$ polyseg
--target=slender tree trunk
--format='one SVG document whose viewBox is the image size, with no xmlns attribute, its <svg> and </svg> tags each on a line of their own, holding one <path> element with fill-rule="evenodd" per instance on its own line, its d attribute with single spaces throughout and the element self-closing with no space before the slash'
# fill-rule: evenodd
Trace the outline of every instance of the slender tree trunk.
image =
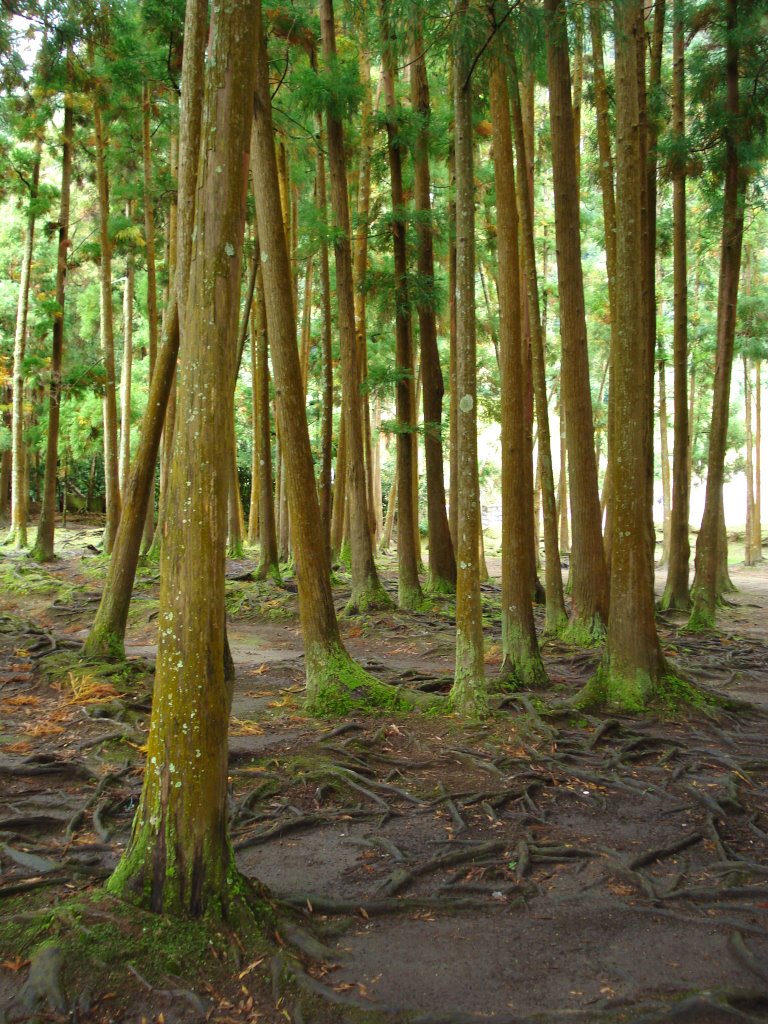
<svg viewBox="0 0 768 1024">
<path fill-rule="evenodd" d="M 334 400 L 330 271 L 327 239 L 324 232 L 321 242 L 320 263 L 322 298 L 322 355 L 323 375 L 322 450 L 319 492 L 324 541 L 329 565 L 331 561 L 331 526 L 334 491 L 332 482 L 333 440 L 333 408 Z M 319 142 L 317 160 L 317 201 L 323 225 L 327 225 L 327 195 L 322 113 L 317 113 L 317 125 Z"/>
<path fill-rule="evenodd" d="M 637 272 L 637 256 L 643 240 L 641 208 L 644 172 L 638 103 L 637 34 L 642 28 L 642 0 L 616 4 L 616 104 L 617 112 L 616 183 L 617 205 L 617 343 L 614 355 L 614 445 L 612 452 L 614 509 L 611 572 L 611 607 L 604 664 L 586 691 L 608 704 L 626 708 L 641 708 L 660 686 L 665 668 L 657 635 L 652 588 L 653 561 L 645 530 L 637 527 L 647 522 L 649 499 L 646 467 L 651 440 L 646 412 L 646 393 L 652 382 L 648 378 L 647 337 L 637 326 L 643 322 L 642 282 Z"/>
<path fill-rule="evenodd" d="M 33 165 L 29 195 L 29 206 L 20 274 L 13 356 L 13 392 L 11 426 L 12 439 L 11 448 L 12 467 L 11 474 L 12 493 L 11 498 L 11 528 L 6 542 L 20 549 L 27 546 L 27 512 L 28 504 L 25 486 L 25 471 L 26 455 L 24 437 L 24 362 L 26 347 L 30 283 L 37 212 L 35 204 L 38 196 L 42 143 L 42 137 L 38 137 L 35 144 Z"/>
<path fill-rule="evenodd" d="M 416 211 L 421 215 L 417 221 L 417 271 L 420 283 L 419 296 L 417 302 L 423 395 L 425 467 L 426 471 L 430 586 L 435 590 L 454 589 L 456 582 L 456 564 L 446 510 L 442 434 L 442 409 L 444 386 L 437 344 L 436 315 L 434 288 L 433 232 L 431 221 L 429 150 L 430 131 L 429 122 L 431 110 L 420 17 L 414 15 L 411 48 L 411 105 L 422 117 L 414 148 L 414 203 Z"/>
<path fill-rule="evenodd" d="M 120 383 L 120 404 L 119 485 L 121 497 L 125 498 L 130 467 L 131 396 L 133 352 L 133 311 L 135 284 L 135 258 L 133 252 L 129 251 L 126 257 L 126 268 L 123 295 L 123 353 Z M 133 203 L 129 200 L 126 206 L 126 217 L 131 218 L 133 213 Z"/>
<path fill-rule="evenodd" d="M 456 178 L 456 378 L 458 401 L 457 443 L 458 485 L 456 624 L 456 667 L 450 698 L 453 705 L 461 714 L 476 716 L 484 714 L 487 706 L 484 660 L 479 554 L 480 508 L 478 469 L 476 392 L 474 168 L 472 134 L 472 89 L 470 70 L 472 58 L 468 36 L 462 37 L 461 24 L 467 18 L 468 0 L 457 0 L 455 11 L 459 24 L 454 55 L 453 78 Z"/>
<path fill-rule="evenodd" d="M 174 385 L 180 340 L 180 319 L 185 306 L 192 245 L 203 95 L 203 73 L 207 26 L 207 0 L 187 4 L 185 23 L 185 51 L 182 75 L 182 108 L 186 114 L 182 121 L 179 148 L 179 174 L 175 279 L 170 291 L 164 326 L 164 339 L 151 380 L 147 407 L 130 476 L 124 509 L 97 614 L 85 645 L 86 654 L 108 654 L 119 657 L 124 654 L 124 637 L 148 504 L 154 485 L 155 471 L 161 435 L 169 452 L 173 444 L 175 417 Z M 169 537 L 165 508 L 167 492 L 162 486 L 157 539 Z M 164 463 L 170 471 L 172 458 L 164 452 Z"/>
<path fill-rule="evenodd" d="M 603 632 L 608 615 L 608 577 L 603 548 L 590 384 L 579 220 L 579 191 L 574 145 L 574 126 L 564 0 L 545 0 L 545 7 L 550 14 L 547 42 L 550 107 L 562 355 L 561 392 L 565 408 L 565 424 L 573 541 L 570 565 L 570 586 L 572 598 L 571 626 L 574 633 L 587 639 Z"/>
<path fill-rule="evenodd" d="M 257 573 L 258 578 L 279 574 L 279 563 L 274 498 L 274 488 L 271 445 L 268 352 L 268 333 L 262 268 L 259 268 L 257 282 L 257 294 L 256 337 L 257 341 L 255 386 L 258 394 L 258 445 L 260 469 L 260 561 Z M 252 143 L 254 150 L 256 143 Z"/>
<path fill-rule="evenodd" d="M 396 438 L 398 489 L 398 602 L 401 608 L 416 609 L 423 599 L 418 573 L 418 556 L 415 544 L 418 512 L 414 502 L 413 481 L 416 435 L 412 427 L 415 409 L 414 366 L 409 299 L 406 236 L 406 215 L 402 175 L 402 142 L 397 127 L 398 112 L 395 97 L 393 39 L 387 0 L 381 0 L 380 13 L 383 39 L 382 76 L 387 115 L 387 135 L 393 216 L 392 223 L 395 282 L 395 358 L 397 371 L 396 396 L 396 412 L 398 424 Z"/>
<path fill-rule="evenodd" d="M 690 436 L 691 420 L 688 405 L 688 297 L 686 179 L 685 165 L 681 162 L 674 168 L 673 190 L 674 327 L 673 344 L 674 379 L 674 437 L 672 503 L 670 526 L 670 547 L 667 579 L 661 603 L 661 608 L 690 609 L 689 571 L 690 553 L 689 526 L 691 467 L 690 456 Z M 685 133 L 684 0 L 675 0 L 673 19 L 673 130 L 678 140 L 683 140 Z"/>
<path fill-rule="evenodd" d="M 286 285 L 290 278 L 290 265 L 279 213 L 279 194 L 273 137 L 267 55 L 261 28 L 260 8 L 257 4 L 258 16 L 257 80 L 252 165 L 253 180 L 260 182 L 255 196 L 270 343 L 279 423 L 286 454 L 285 462 L 299 594 L 299 608 L 304 644 L 308 702 L 310 709 L 323 714 L 348 713 L 352 708 L 381 704 L 391 707 L 397 700 L 396 691 L 377 682 L 352 661 L 341 642 L 334 608 L 316 490 L 306 417 L 300 386 L 300 373 L 292 307 L 284 301 Z M 332 21 L 324 25 L 325 40 L 333 30 Z M 333 13 L 324 8 L 325 20 Z"/>
<path fill-rule="evenodd" d="M 761 417 L 761 362 L 758 358 L 755 363 L 755 499 L 753 517 L 753 527 L 755 554 L 758 561 L 762 561 L 761 492 L 761 446 L 762 442 Z"/>
<path fill-rule="evenodd" d="M 527 687 L 544 684 L 547 678 L 538 647 L 531 598 L 534 587 L 532 497 L 526 466 L 528 455 L 525 434 L 525 412 L 523 400 L 523 342 L 522 338 L 518 238 L 519 231 L 508 94 L 504 65 L 496 62 L 491 71 L 490 94 L 497 218 L 499 323 L 501 391 L 502 467 L 502 676 Z"/>
<path fill-rule="evenodd" d="M 754 453 L 752 419 L 752 404 L 751 381 L 747 356 L 743 355 L 742 359 L 744 375 L 746 462 L 745 472 L 747 489 L 746 494 L 745 560 L 745 565 L 750 566 L 756 564 L 757 554 L 754 545 L 754 530 L 753 526 L 754 512 Z"/>
<path fill-rule="evenodd" d="M 659 382 L 659 414 L 661 473 L 663 499 L 663 543 L 661 565 L 668 565 L 671 539 L 671 486 L 669 460 L 666 384 L 666 363 L 661 359 L 658 364 Z"/>
<path fill-rule="evenodd" d="M 520 217 L 522 246 L 525 271 L 533 372 L 533 385 L 538 433 L 538 452 L 541 471 L 541 490 L 544 526 L 546 609 L 546 632 L 559 633 L 566 621 L 559 548 L 556 498 L 551 453 L 551 445 L 545 371 L 544 348 L 540 311 L 529 177 L 527 173 L 518 173 L 517 180 L 519 195 L 518 209 Z M 518 76 L 513 54 L 510 50 L 511 72 L 510 94 L 512 103 L 513 127 L 518 168 L 527 169 L 527 161 L 522 110 L 517 84 Z"/>
<path fill-rule="evenodd" d="M 247 541 L 250 547 L 257 546 L 259 535 L 259 525 L 260 487 L 263 470 L 259 440 L 259 410 L 261 398 L 257 378 L 257 336 L 261 329 L 258 315 L 259 299 L 255 291 L 250 311 L 251 327 L 249 344 L 252 387 L 251 416 L 251 440 L 252 446 L 251 469 L 251 492 L 249 506 Z"/>
<path fill-rule="evenodd" d="M 693 607 L 688 628 L 700 630 L 714 628 L 716 603 L 720 595 L 718 573 L 719 564 L 718 553 L 718 534 L 723 513 L 722 493 L 729 407 L 729 398 L 744 225 L 744 206 L 747 176 L 740 162 L 738 133 L 740 112 L 739 89 L 739 47 L 736 39 L 738 0 L 727 0 L 728 37 L 726 47 L 727 121 L 724 129 L 726 136 L 725 179 L 717 322 L 717 346 L 704 513 L 696 547 Z"/>
<path fill-rule="evenodd" d="M 334 219 L 334 246 L 342 372 L 342 411 L 347 452 L 347 487 L 350 512 L 350 546 L 352 569 L 352 590 L 348 611 L 363 611 L 375 606 L 389 606 L 390 600 L 379 580 L 374 560 L 371 534 L 368 527 L 362 419 L 359 383 L 360 375 L 355 339 L 354 302 L 345 149 L 342 122 L 332 107 L 327 110 L 327 134 L 331 197 Z M 323 58 L 331 64 L 336 56 L 336 41 L 332 0 L 320 0 L 320 15 Z"/>
<path fill-rule="evenodd" d="M 108 175 L 106 165 L 106 152 L 108 143 L 104 127 L 102 110 L 98 96 L 94 94 L 94 116 L 96 159 L 96 172 L 99 208 L 99 228 L 101 253 L 99 266 L 100 288 L 100 338 L 105 370 L 104 396 L 103 401 L 104 463 L 106 494 L 106 524 L 104 536 L 104 551 L 109 554 L 113 549 L 120 517 L 119 461 L 112 291 L 112 245 L 109 233 L 109 216 L 110 204 Z"/>
<path fill-rule="evenodd" d="M 237 362 L 237 335 L 251 105 L 240 101 L 254 92 L 255 0 L 233 6 L 214 0 L 201 141 L 200 188 L 179 367 L 179 415 L 168 501 L 174 529 L 162 544 L 160 622 L 157 665 L 144 786 L 129 845 L 109 883 L 110 890 L 157 912 L 238 919 L 242 889 L 227 832 L 227 734 L 233 687 L 225 678 L 225 560 L 228 472 L 233 448 L 231 398 Z"/>
<path fill-rule="evenodd" d="M 456 379 L 456 341 L 457 321 L 456 298 L 456 210 L 455 197 L 449 201 L 448 213 L 449 229 L 448 278 L 449 284 L 449 382 L 450 386 L 449 407 L 449 454 L 450 458 L 449 497 L 449 527 L 454 553 L 458 546 L 458 480 L 457 439 L 458 403 Z M 450 156 L 449 169 L 452 194 L 455 193 L 455 152 L 452 146 Z"/>
<path fill-rule="evenodd" d="M 32 557 L 39 561 L 51 561 L 54 557 L 54 541 L 56 510 L 56 490 L 61 393 L 61 380 L 64 340 L 64 321 L 68 250 L 70 245 L 69 234 L 74 113 L 71 95 L 65 92 L 64 117 L 62 135 L 62 169 L 55 295 L 57 310 L 52 329 L 52 350 L 50 374 L 49 404 L 44 485 L 40 516 L 35 546 L 32 551 Z M 68 79 L 71 75 L 72 51 L 67 51 Z"/>
<path fill-rule="evenodd" d="M 570 553 L 571 548 L 569 530 L 567 471 L 567 446 L 565 422 L 565 411 L 561 396 L 560 405 L 560 470 L 558 484 L 559 539 L 561 555 Z"/>
<path fill-rule="evenodd" d="M 151 137 L 151 91 L 149 83 L 144 83 L 142 95 L 142 112 L 143 196 L 146 246 L 145 257 L 147 273 L 147 321 L 149 344 L 149 359 L 150 381 L 156 365 L 158 346 L 159 316 L 158 311 L 153 183 Z M 147 509 L 142 546 L 144 551 L 150 550 L 154 538 L 155 518 L 154 487 L 152 487 Z M 168 259 L 169 270 L 174 266 L 175 260 Z M 169 232 L 169 238 L 175 237 L 175 230 Z"/>
</svg>

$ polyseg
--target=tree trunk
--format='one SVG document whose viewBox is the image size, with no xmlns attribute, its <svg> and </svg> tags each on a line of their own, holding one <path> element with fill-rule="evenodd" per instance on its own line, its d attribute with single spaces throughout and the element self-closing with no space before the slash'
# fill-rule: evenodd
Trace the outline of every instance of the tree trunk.
<svg viewBox="0 0 768 1024">
<path fill-rule="evenodd" d="M 259 300 L 255 292 L 251 305 L 251 327 L 249 345 L 252 386 L 251 409 L 251 492 L 249 506 L 247 541 L 249 546 L 255 547 L 259 537 L 259 526 L 260 486 L 263 469 L 261 461 L 259 438 L 259 408 L 261 400 L 257 378 L 257 336 L 261 329 L 258 317 Z"/>
<path fill-rule="evenodd" d="M 660 360 L 658 365 L 659 383 L 659 415 L 661 474 L 663 498 L 663 542 L 661 564 L 668 565 L 671 539 L 671 488 L 669 460 L 666 384 L 666 365 L 664 360 Z"/>
<path fill-rule="evenodd" d="M 546 633 L 559 633 L 566 621 L 559 547 L 556 498 L 551 453 L 551 445 L 545 371 L 544 343 L 541 324 L 530 186 L 528 173 L 518 173 L 516 181 L 519 193 L 518 211 L 520 216 L 533 370 L 533 386 L 535 401 L 544 527 L 546 609 Z M 521 101 L 517 85 L 518 77 L 514 54 L 510 49 L 511 75 L 510 93 L 512 104 L 513 127 L 518 168 L 527 169 L 527 159 Z"/>
<path fill-rule="evenodd" d="M 456 246 L 455 160 L 455 151 L 453 146 L 450 152 L 449 168 L 452 199 L 449 202 L 448 210 L 449 230 L 448 278 L 449 286 L 449 381 L 450 385 L 449 408 L 449 450 L 450 462 L 449 491 L 449 527 L 454 553 L 458 546 L 458 471 L 457 448 L 458 397 L 456 379 L 456 335 L 457 327 L 456 288 L 457 257 Z"/>
<path fill-rule="evenodd" d="M 264 289 L 263 270 L 260 266 L 257 281 L 257 314 L 255 319 L 256 341 L 256 370 L 254 385 L 258 394 L 258 425 L 257 429 L 259 458 L 260 514 L 260 561 L 256 578 L 265 578 L 269 575 L 279 576 L 278 546 L 274 508 L 274 490 L 270 420 L 268 347 L 268 333 Z M 255 141 L 251 144 L 255 150 Z"/>
<path fill-rule="evenodd" d="M 104 127 L 102 110 L 98 96 L 94 92 L 94 104 L 93 108 L 95 135 L 96 169 L 99 211 L 100 262 L 99 267 L 100 293 L 100 338 L 105 370 L 103 407 L 104 451 L 104 465 L 106 496 L 106 524 L 104 536 L 104 550 L 108 555 L 113 551 L 120 515 L 119 461 L 112 291 L 112 244 L 109 235 L 109 213 L 110 207 L 108 175 L 106 165 L 106 151 L 108 143 Z"/>
<path fill-rule="evenodd" d="M 530 475 L 525 472 L 528 455 L 525 434 L 525 412 L 523 400 L 523 346 L 521 319 L 517 208 L 509 106 L 509 96 L 504 66 L 496 61 L 491 70 L 490 95 L 497 216 L 499 327 L 500 348 L 502 457 L 502 677 L 527 688 L 546 683 L 547 678 L 538 647 L 531 598 L 535 582 L 531 552 L 534 543 Z"/>
<path fill-rule="evenodd" d="M 753 528 L 755 555 L 758 561 L 762 561 L 761 492 L 761 433 L 761 362 L 758 358 L 755 363 L 755 461 L 755 499 L 753 517 Z"/>
<path fill-rule="evenodd" d="M 133 252 L 129 251 L 126 257 L 126 269 L 123 294 L 123 354 L 120 384 L 120 411 L 119 476 L 119 486 L 121 498 L 125 498 L 130 467 L 131 394 L 133 351 L 133 309 L 135 285 L 135 260 Z M 134 204 L 129 200 L 126 205 L 126 217 L 132 218 Z"/>
<path fill-rule="evenodd" d="M 39 186 L 42 140 L 41 135 L 35 142 L 33 170 L 30 185 L 26 232 L 20 274 L 13 358 L 13 397 L 11 427 L 12 440 L 11 447 L 12 468 L 11 473 L 12 492 L 11 501 L 11 528 L 6 542 L 20 549 L 27 546 L 27 513 L 28 503 L 25 485 L 25 466 L 26 458 L 24 436 L 24 362 L 26 346 L 30 283 L 37 213 L 36 204 Z"/>
<path fill-rule="evenodd" d="M 574 144 L 574 127 L 564 0 L 545 0 L 545 7 L 550 15 L 547 43 L 554 194 L 562 356 L 561 393 L 564 405 L 572 536 L 573 540 L 570 567 L 570 586 L 572 598 L 571 633 L 587 641 L 603 633 L 608 614 L 608 577 L 603 548 L 590 384 L 580 236 L 579 193 Z"/>
<path fill-rule="evenodd" d="M 738 0 L 727 0 L 726 84 L 727 88 L 726 156 L 722 235 L 717 317 L 717 346 L 704 513 L 696 547 L 693 607 L 688 628 L 706 630 L 714 627 L 716 605 L 721 593 L 722 579 L 718 579 L 719 559 L 718 533 L 723 515 L 722 494 L 729 408 L 730 381 L 733 357 L 737 302 L 744 226 L 744 206 L 747 176 L 740 162 L 739 145 L 739 47 L 736 39 Z"/>
<path fill-rule="evenodd" d="M 332 481 L 333 441 L 333 407 L 334 401 L 330 272 L 327 240 L 325 232 L 321 240 L 320 265 L 322 296 L 322 338 L 323 396 L 321 459 L 321 466 L 319 486 L 320 508 L 326 552 L 329 565 L 331 561 L 331 526 L 334 491 Z M 327 226 L 327 195 L 323 125 L 322 114 L 317 113 L 318 140 L 317 171 L 316 179 L 317 201 L 323 225 Z"/>
<path fill-rule="evenodd" d="M 438 591 L 456 588 L 456 564 L 446 509 L 442 435 L 442 409 L 444 386 L 437 344 L 434 284 L 433 230 L 431 220 L 429 150 L 430 132 L 429 121 L 431 110 L 420 15 L 416 14 L 413 19 L 413 32 L 411 44 L 411 107 L 421 115 L 420 127 L 414 145 L 414 206 L 420 216 L 417 220 L 417 269 L 420 285 L 417 303 L 423 394 L 424 440 L 427 498 L 430 588 Z"/>
<path fill-rule="evenodd" d="M 270 343 L 274 376 L 277 414 L 286 457 L 285 464 L 297 574 L 300 616 L 304 643 L 308 706 L 312 711 L 329 715 L 378 704 L 389 707 L 397 703 L 397 691 L 376 681 L 350 658 L 339 637 L 314 479 L 313 462 L 300 383 L 300 370 L 295 339 L 295 323 L 291 305 L 285 302 L 285 291 L 290 278 L 290 264 L 280 217 L 279 194 L 273 137 L 267 55 L 261 28 L 260 8 L 258 4 L 257 77 L 252 162 L 253 180 L 259 183 L 255 196 Z M 333 39 L 332 11 L 323 8 L 325 40 Z"/>
<path fill-rule="evenodd" d="M 414 503 L 413 481 L 416 435 L 413 429 L 415 398 L 413 371 L 414 366 L 409 299 L 406 236 L 406 212 L 404 204 L 401 155 L 403 144 L 397 129 L 398 110 L 395 98 L 394 63 L 392 28 L 386 0 L 381 0 L 380 16 L 383 39 L 382 76 L 387 114 L 387 135 L 393 217 L 392 222 L 395 283 L 395 359 L 397 372 L 396 393 L 396 412 L 398 427 L 396 434 L 396 461 L 398 481 L 398 603 L 401 608 L 412 610 L 418 608 L 423 599 L 418 573 L 418 556 L 415 544 L 415 532 L 417 528 L 417 508 Z"/>
<path fill-rule="evenodd" d="M 355 336 L 354 303 L 345 149 L 342 122 L 331 105 L 326 114 L 331 199 L 334 219 L 334 247 L 342 371 L 342 415 L 346 440 L 347 488 L 350 513 L 350 543 L 352 578 L 352 590 L 348 610 L 362 612 L 377 606 L 388 607 L 391 602 L 379 580 L 374 560 L 371 534 L 368 527 L 359 367 Z M 320 0 L 320 16 L 323 58 L 330 64 L 336 59 L 336 42 L 332 0 Z"/>
<path fill-rule="evenodd" d="M 479 556 L 480 511 L 477 443 L 475 302 L 474 177 L 472 114 L 471 54 L 468 33 L 463 37 L 461 25 L 467 20 L 468 0 L 457 0 L 455 12 L 459 25 L 455 35 L 453 78 L 456 178 L 456 378 L 458 403 L 457 442 L 458 488 L 456 622 L 456 660 L 454 680 L 450 694 L 452 705 L 463 715 L 480 716 L 487 711 L 487 696 L 485 679 Z"/>
<path fill-rule="evenodd" d="M 142 124 L 143 182 L 143 194 L 146 248 L 145 257 L 147 273 L 147 320 L 149 344 L 149 359 L 150 381 L 156 365 L 158 346 L 158 311 L 155 236 L 155 226 L 151 142 L 151 92 L 149 84 L 144 83 L 142 97 L 143 119 Z M 150 549 L 154 538 L 155 520 L 154 485 L 151 489 L 151 500 L 147 500 L 147 510 L 142 547 L 145 552 Z M 167 262 L 169 274 L 173 273 L 175 259 L 168 258 Z M 169 223 L 176 219 L 169 215 Z M 169 238 L 173 237 L 169 230 Z"/>
<path fill-rule="evenodd" d="M 668 572 L 661 607 L 690 610 L 689 570 L 690 554 L 689 523 L 691 470 L 689 442 L 691 427 L 688 404 L 688 315 L 686 174 L 684 162 L 680 161 L 673 171 L 674 332 L 673 339 L 674 383 L 674 436 L 672 502 L 670 526 L 670 546 Z M 683 140 L 685 133 L 684 0 L 675 0 L 673 22 L 673 130 L 678 140 Z"/>
<path fill-rule="evenodd" d="M 62 135 L 62 167 L 55 295 L 57 310 L 52 329 L 52 350 L 50 374 L 49 404 L 44 485 L 36 542 L 31 554 L 38 561 L 51 561 L 54 557 L 54 541 L 56 510 L 56 490 L 61 392 L 61 377 L 63 357 L 65 300 L 68 252 L 70 244 L 69 233 L 74 113 L 71 96 L 67 91 L 65 95 L 63 130 Z M 67 55 L 67 78 L 71 78 L 72 52 L 69 48 Z"/>
<path fill-rule="evenodd" d="M 559 541 L 561 554 L 570 554 L 571 548 L 569 530 L 568 499 L 567 472 L 567 446 L 565 422 L 565 411 L 561 395 L 560 406 L 560 460 L 561 460 L 558 484 Z"/>
<path fill-rule="evenodd" d="M 168 450 L 172 447 L 175 421 L 173 396 L 180 337 L 180 316 L 185 305 L 194 225 L 198 154 L 200 146 L 204 56 L 207 33 L 207 0 L 187 4 L 185 23 L 185 52 L 182 75 L 182 108 L 187 113 L 180 126 L 176 259 L 176 273 L 170 292 L 164 327 L 164 339 L 151 380 L 146 413 L 143 420 L 120 523 L 99 607 L 85 646 L 86 654 L 123 656 L 125 631 L 148 505 L 154 486 L 155 471 L 161 435 Z M 170 533 L 164 511 L 168 491 L 162 488 L 156 542 Z M 164 452 L 164 464 L 170 470 L 172 458 Z"/>
<path fill-rule="evenodd" d="M 745 470 L 746 480 L 746 515 L 745 538 L 745 565 L 752 566 L 756 564 L 757 556 L 754 545 L 754 530 L 753 526 L 754 512 L 754 453 L 752 419 L 752 404 L 751 381 L 747 356 L 743 355 L 742 359 L 744 375 L 746 462 Z"/>
<path fill-rule="evenodd" d="M 157 665 L 144 786 L 129 845 L 107 887 L 155 912 L 236 919 L 241 910 L 242 889 L 227 832 L 228 725 L 233 687 L 225 678 L 225 559 L 228 474 L 233 448 L 231 400 L 237 361 L 237 335 L 251 107 L 240 98 L 254 94 L 255 2 L 230 5 L 214 0 L 201 141 L 200 188 L 179 367 L 179 414 L 168 500 L 173 530 L 164 541 L 161 562 L 160 624 Z"/>
<path fill-rule="evenodd" d="M 611 571 L 611 607 L 604 664 L 584 692 L 610 705 L 632 709 L 641 709 L 661 685 L 664 667 L 656 629 L 652 588 L 653 561 L 645 530 L 637 525 L 647 523 L 649 501 L 647 471 L 650 442 L 646 412 L 646 393 L 653 380 L 648 376 L 647 337 L 637 326 L 643 322 L 642 282 L 637 272 L 637 256 L 643 242 L 641 205 L 644 171 L 638 103 L 637 35 L 642 29 L 642 0 L 629 3 L 616 4 L 616 105 L 617 109 L 616 184 L 617 208 L 617 343 L 614 355 L 614 445 L 612 455 L 614 508 Z"/>
</svg>

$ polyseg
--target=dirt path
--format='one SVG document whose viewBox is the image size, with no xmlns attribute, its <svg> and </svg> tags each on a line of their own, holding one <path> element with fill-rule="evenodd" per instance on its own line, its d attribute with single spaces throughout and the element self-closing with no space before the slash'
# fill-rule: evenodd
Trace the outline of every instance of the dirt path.
<svg viewBox="0 0 768 1024">
<path fill-rule="evenodd" d="M 252 562 L 229 566 L 230 635 L 238 671 L 231 737 L 231 827 L 239 866 L 297 912 L 276 927 L 285 948 L 278 963 L 269 955 L 242 978 L 236 963 L 212 962 L 212 981 L 178 968 L 139 983 L 122 963 L 109 977 L 116 997 L 55 1019 L 149 1021 L 334 1021 L 378 1020 L 452 1024 L 463 1022 L 708 1022 L 768 1020 L 768 812 L 765 706 L 768 702 L 768 571 L 735 569 L 738 592 L 721 617 L 721 634 L 689 637 L 671 617 L 660 623 L 665 650 L 684 674 L 754 706 L 659 719 L 575 714 L 562 705 L 589 677 L 601 654 L 550 642 L 543 647 L 553 691 L 510 696 L 486 726 L 466 726 L 451 718 L 408 715 L 317 723 L 301 713 L 302 656 L 293 585 L 257 584 L 247 578 Z M 0 609 L 0 773 L 4 781 L 0 809 L 0 898 L 18 916 L 21 900 L 39 912 L 70 893 L 90 891 L 113 866 L 127 837 L 141 781 L 141 753 L 151 683 L 144 658 L 153 653 L 157 571 L 143 571 L 131 620 L 132 672 L 110 675 L 106 666 L 72 670 L 72 653 L 90 619 L 103 568 L 74 534 L 69 557 L 35 578 L 19 563 L 3 558 L 0 568 L 19 574 L 19 593 L 5 592 Z M 415 616 L 394 612 L 344 624 L 345 640 L 354 654 L 384 679 L 440 691 L 450 685 L 453 633 L 450 603 Z M 0 1003 L 12 997 L 26 977 L 23 949 L 4 948 Z M 498 588 L 486 586 L 488 675 L 499 661 Z M 302 1009 L 296 992 L 322 994 L 321 1003 Z M 69 1008 L 83 994 L 66 991 Z"/>
</svg>

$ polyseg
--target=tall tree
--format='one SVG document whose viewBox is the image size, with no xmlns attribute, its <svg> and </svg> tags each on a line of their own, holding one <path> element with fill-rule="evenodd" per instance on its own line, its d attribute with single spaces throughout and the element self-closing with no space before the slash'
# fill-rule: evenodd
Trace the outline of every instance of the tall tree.
<svg viewBox="0 0 768 1024">
<path fill-rule="evenodd" d="M 457 529 L 456 652 L 455 676 L 450 696 L 453 706 L 463 714 L 476 716 L 485 714 L 487 703 L 484 661 L 479 553 L 480 503 L 477 453 L 475 274 L 474 158 L 472 128 L 472 37 L 467 0 L 457 0 L 455 8 L 456 25 L 452 77 L 454 108 L 456 183 L 456 346 L 458 506 Z"/>
<path fill-rule="evenodd" d="M 411 105 L 419 115 L 418 128 L 414 142 L 414 204 L 418 217 L 416 226 L 418 290 L 417 304 L 422 383 L 429 553 L 429 580 L 432 590 L 453 589 L 456 583 L 456 563 L 446 508 L 442 430 L 444 384 L 437 343 L 436 308 L 430 174 L 429 155 L 431 107 L 420 12 L 416 11 L 412 18 L 410 67 Z"/>
<path fill-rule="evenodd" d="M 547 31 L 547 52 L 552 150 L 562 362 L 561 390 L 564 403 L 572 530 L 570 577 L 572 598 L 571 633 L 588 639 L 603 633 L 608 614 L 608 578 L 602 541 L 600 506 L 595 455 L 580 234 L 579 188 L 574 140 L 574 127 L 565 7 L 563 0 L 544 0 L 550 16 Z"/>
<path fill-rule="evenodd" d="M 213 0 L 210 51 L 207 60 L 194 240 L 179 367 L 179 413 L 168 499 L 173 528 L 162 547 L 158 657 L 144 785 L 129 844 L 108 886 L 111 891 L 159 912 L 232 918 L 239 914 L 241 891 L 227 832 L 227 734 L 232 691 L 224 676 L 225 622 L 224 594 L 227 494 L 232 445 L 231 395 L 237 362 L 237 335 L 246 185 L 244 172 L 250 138 L 251 106 L 240 99 L 253 94 L 255 76 L 256 0 L 234 4 Z"/>
<path fill-rule="evenodd" d="M 497 216 L 499 324 L 499 358 L 502 400 L 501 417 L 502 443 L 502 637 L 503 649 L 502 676 L 528 687 L 542 684 L 547 678 L 538 647 L 531 598 L 534 586 L 532 494 L 526 463 L 530 458 L 526 443 L 523 394 L 523 365 L 518 238 L 519 233 L 509 108 L 509 96 L 504 65 L 498 59 L 492 66 L 490 81 L 490 106 L 493 129 L 493 153 Z"/>
<path fill-rule="evenodd" d="M 346 445 L 346 478 L 349 508 L 349 536 L 352 567 L 352 591 L 349 603 L 349 611 L 364 611 L 372 607 L 390 605 L 390 600 L 379 580 L 374 560 L 371 534 L 368 525 L 359 366 L 355 335 L 354 302 L 351 249 L 351 239 L 343 123 L 333 102 L 326 109 L 331 201 L 335 229 L 333 234 L 338 304 L 338 324 L 342 369 L 342 415 Z M 320 0 L 320 14 L 322 50 L 326 73 L 331 73 L 337 60 L 333 0 Z"/>
</svg>

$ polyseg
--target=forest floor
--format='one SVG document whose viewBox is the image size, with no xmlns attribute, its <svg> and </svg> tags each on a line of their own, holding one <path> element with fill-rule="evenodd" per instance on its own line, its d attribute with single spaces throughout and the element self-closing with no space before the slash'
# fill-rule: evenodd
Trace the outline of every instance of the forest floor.
<svg viewBox="0 0 768 1024">
<path fill-rule="evenodd" d="M 318 722 L 302 714 L 302 653 L 294 581 L 256 583 L 249 559 L 228 563 L 229 633 L 237 670 L 230 743 L 232 835 L 240 868 L 267 886 L 276 910 L 262 945 L 126 910 L 100 890 L 126 842 L 140 789 L 152 680 L 158 593 L 158 567 L 141 568 L 131 614 L 127 666 L 84 662 L 78 650 L 94 614 L 105 572 L 97 523 L 82 521 L 59 536 L 62 558 L 44 568 L 4 550 L 0 564 L 0 1020 L 166 1022 L 396 1022 L 451 1024 L 475 1022 L 690 1022 L 768 1021 L 768 568 L 732 567 L 736 591 L 712 635 L 688 635 L 680 615 L 659 619 L 664 649 L 680 675 L 734 700 L 726 706 L 662 707 L 648 717 L 571 712 L 563 705 L 589 678 L 602 654 L 549 640 L 542 644 L 552 690 L 508 695 L 486 724 L 468 725 L 451 716 L 408 714 Z M 406 686 L 447 692 L 453 661 L 454 627 L 451 601 L 440 598 L 420 613 L 384 612 L 342 622 L 345 644 L 375 675 Z M 497 580 L 484 585 L 488 677 L 501 661 Z M 384 558 L 384 582 L 395 593 L 394 564 Z M 347 593 L 341 572 L 336 593 L 339 609 Z"/>
</svg>

